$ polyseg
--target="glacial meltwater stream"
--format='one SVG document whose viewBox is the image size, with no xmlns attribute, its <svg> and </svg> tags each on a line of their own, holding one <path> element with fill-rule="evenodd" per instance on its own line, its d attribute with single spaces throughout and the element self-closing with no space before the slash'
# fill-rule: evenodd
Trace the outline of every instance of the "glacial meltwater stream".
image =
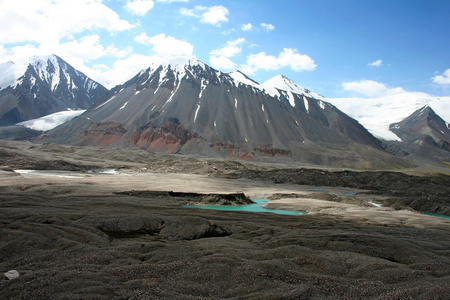
<svg viewBox="0 0 450 300">
<path fill-rule="evenodd" d="M 233 206 L 229 205 L 183 205 L 184 207 L 191 208 L 209 209 L 218 210 L 236 211 L 257 212 L 265 212 L 278 214 L 289 215 L 300 215 L 307 214 L 307 212 L 276 209 L 266 209 L 261 206 L 270 200 L 264 199 L 251 199 L 255 202 L 254 204 L 244 205 Z"/>
</svg>

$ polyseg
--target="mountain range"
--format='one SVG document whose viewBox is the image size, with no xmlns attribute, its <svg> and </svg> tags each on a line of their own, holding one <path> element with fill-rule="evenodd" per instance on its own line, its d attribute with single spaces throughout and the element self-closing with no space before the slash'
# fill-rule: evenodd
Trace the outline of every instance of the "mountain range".
<svg viewBox="0 0 450 300">
<path fill-rule="evenodd" d="M 437 127 L 413 116 L 403 123 L 394 124 L 390 130 L 396 141 L 384 141 L 375 137 L 357 121 L 344 113 L 322 96 L 298 85 L 281 74 L 260 84 L 239 71 L 223 73 L 195 59 L 178 59 L 162 65 L 156 64 L 148 67 L 123 84 L 108 90 L 71 67 L 57 56 L 32 59 L 23 75 L 17 71 L 11 76 L 12 63 L 0 65 L 0 119 L 5 124 L 31 119 L 61 110 L 80 108 L 87 109 L 83 114 L 41 135 L 41 141 L 53 141 L 58 143 L 87 146 L 94 145 L 121 147 L 139 147 L 155 151 L 193 155 L 201 155 L 253 160 L 291 160 L 315 164 L 364 168 L 380 168 L 409 165 L 401 156 L 416 159 L 427 159 L 424 151 L 415 151 L 424 145 L 411 137 L 420 135 L 422 141 L 427 141 L 430 135 L 435 143 L 427 143 L 433 150 L 439 160 L 450 161 L 448 145 L 450 141 L 449 126 L 429 106 L 422 109 L 434 113 Z M 43 105 L 54 110 L 34 110 L 27 118 L 19 106 L 7 110 L 4 98 L 18 99 L 21 94 L 37 108 L 42 98 Z M 421 130 L 413 130 L 415 123 L 423 125 Z M 35 93 L 43 90 L 47 93 Z"/>
<path fill-rule="evenodd" d="M 75 69 L 62 59 L 55 55 L 41 57 L 33 57 L 20 63 L 8 62 L 4 64 L 0 65 L 0 126 L 14 125 L 19 122 L 37 118 L 61 111 L 87 109 L 97 101 L 99 97 L 107 92 L 106 88 Z"/>
</svg>

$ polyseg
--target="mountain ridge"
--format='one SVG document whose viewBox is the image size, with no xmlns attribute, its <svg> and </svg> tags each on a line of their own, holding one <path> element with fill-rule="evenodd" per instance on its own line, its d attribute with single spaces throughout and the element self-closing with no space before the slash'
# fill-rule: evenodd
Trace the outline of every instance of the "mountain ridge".
<svg viewBox="0 0 450 300">
<path fill-rule="evenodd" d="M 430 106 L 426 105 L 417 110 L 409 116 L 401 121 L 390 125 L 390 130 L 396 134 L 402 141 L 401 146 L 416 160 L 430 160 L 430 157 L 439 158 L 444 161 L 449 161 L 450 155 L 450 125 L 434 112 L 434 111 Z"/>
<path fill-rule="evenodd" d="M 355 120 L 350 118 L 334 106 L 321 99 L 312 98 L 313 93 L 292 83 L 289 91 L 274 87 L 271 93 L 241 72 L 223 73 L 199 61 L 190 61 L 181 68 L 170 64 L 147 67 L 123 84 L 115 87 L 109 91 L 108 95 L 79 117 L 49 132 L 48 136 L 55 142 L 79 145 L 97 145 L 121 147 L 135 146 L 151 150 L 174 153 L 206 155 L 245 159 L 277 158 L 298 160 L 320 164 L 340 164 L 339 160 L 356 164 L 363 164 L 369 157 L 371 152 L 377 152 L 388 161 L 397 159 L 384 151 L 380 142 Z M 284 81 L 290 83 L 286 77 L 276 77 Z M 299 93 L 292 91 L 295 87 Z"/>
<path fill-rule="evenodd" d="M 277 75 L 260 84 L 238 70 L 226 73 L 215 69 L 195 58 L 182 57 L 163 63 L 154 62 L 124 83 L 109 90 L 103 89 L 92 98 L 85 113 L 49 132 L 43 137 L 60 143 L 83 145 L 94 145 L 128 147 L 135 146 L 151 150 L 173 153 L 207 155 L 246 159 L 258 159 L 262 157 L 290 159 L 320 164 L 339 164 L 338 160 L 364 165 L 371 160 L 370 155 L 377 157 L 378 163 L 382 159 L 387 161 L 396 160 L 389 157 L 385 150 L 404 157 L 413 152 L 400 142 L 394 147 L 388 142 L 378 140 L 357 120 L 349 117 L 324 97 L 300 86 L 284 75 Z M 18 76 L 27 64 L 15 65 L 11 62 L 0 65 L 0 83 L 5 87 L 0 89 L 0 109 L 5 99 L 13 97 L 12 91 L 18 87 L 26 95 L 26 87 L 30 88 L 28 95 L 35 92 L 31 83 L 44 84 L 47 92 L 53 94 L 64 91 L 53 98 L 62 99 L 73 93 L 71 86 L 82 86 L 87 93 L 99 85 L 55 55 L 44 57 L 33 57 L 23 76 Z M 37 130 L 42 122 L 55 121 L 53 115 L 48 114 L 46 120 L 38 118 L 18 123 Z M 29 131 L 11 131 L 22 133 L 18 136 L 29 136 Z M 76 83 L 72 77 L 85 76 Z M 56 126 L 61 122 L 55 122 L 43 130 Z M 9 77 L 4 75 L 7 69 L 11 71 Z M 40 97 L 36 97 L 35 105 L 40 102 Z"/>
<path fill-rule="evenodd" d="M 50 55 L 41 57 L 35 56 L 16 64 L 10 62 L 0 65 L 0 125 L 4 126 L 9 125 L 13 125 L 20 122 L 45 116 L 54 113 L 70 109 L 74 110 L 79 109 L 87 109 L 102 95 L 108 90 L 97 82 L 91 79 L 71 66 L 61 58 L 55 55 Z"/>
</svg>

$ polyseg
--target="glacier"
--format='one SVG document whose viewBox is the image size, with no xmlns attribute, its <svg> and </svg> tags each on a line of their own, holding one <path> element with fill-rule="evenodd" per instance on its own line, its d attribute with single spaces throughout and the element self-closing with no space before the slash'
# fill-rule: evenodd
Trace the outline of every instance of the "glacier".
<svg viewBox="0 0 450 300">
<path fill-rule="evenodd" d="M 87 110 L 69 110 L 65 111 L 61 111 L 39 118 L 25 121 L 17 123 L 16 126 L 21 126 L 35 130 L 40 131 L 47 131 L 52 129 L 68 121 L 69 121 L 85 112 Z"/>
</svg>

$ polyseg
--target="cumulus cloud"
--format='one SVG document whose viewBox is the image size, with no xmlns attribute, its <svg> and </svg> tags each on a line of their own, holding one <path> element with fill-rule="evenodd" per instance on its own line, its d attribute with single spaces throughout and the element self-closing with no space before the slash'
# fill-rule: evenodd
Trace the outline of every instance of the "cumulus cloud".
<svg viewBox="0 0 450 300">
<path fill-rule="evenodd" d="M 271 24 L 263 23 L 259 24 L 268 32 L 273 31 L 275 28 L 275 26 Z"/>
<path fill-rule="evenodd" d="M 222 22 L 227 22 L 228 20 L 229 19 L 225 16 L 229 13 L 228 9 L 223 6 L 213 6 L 209 8 L 208 8 L 206 12 L 203 13 L 200 22 L 204 23 L 208 23 L 213 25 L 220 26 L 221 21 Z"/>
<path fill-rule="evenodd" d="M 246 41 L 244 38 L 239 38 L 235 40 L 229 41 L 224 47 L 210 51 L 211 56 L 209 60 L 212 66 L 219 69 L 232 69 L 236 68 L 236 63 L 232 62 L 230 58 L 240 53 L 243 49 L 239 46 Z"/>
<path fill-rule="evenodd" d="M 217 49 L 211 51 L 210 54 L 221 56 L 231 57 L 241 52 L 242 48 L 238 46 L 246 41 L 245 40 L 244 38 L 239 38 L 237 39 L 232 41 L 228 41 L 224 47 Z"/>
<path fill-rule="evenodd" d="M 141 16 L 145 15 L 146 13 L 154 7 L 154 3 L 153 0 L 128 0 L 125 6 L 126 10 L 127 9 L 134 14 Z"/>
<path fill-rule="evenodd" d="M 90 76 L 89 70 L 85 63 L 106 55 L 117 57 L 121 57 L 132 51 L 130 46 L 119 50 L 113 44 L 106 46 L 101 45 L 99 35 L 91 33 L 94 30 L 115 33 L 133 28 L 135 26 L 120 18 L 118 14 L 98 0 L 57 1 L 51 0 L 31 0 L 27 1 L 3 0 L 0 3 L 0 39 L 1 43 L 0 60 L 5 61 L 9 60 L 19 62 L 23 59 L 36 55 L 58 54 L 76 68 Z"/>
<path fill-rule="evenodd" d="M 126 30 L 134 27 L 128 22 L 120 18 L 118 14 L 99 1 L 86 0 L 68 1 L 36 0 L 25 1 L 8 0 L 4 0 L 0 2 L 0 41 L 5 44 L 25 42 L 48 43 L 58 41 L 63 37 L 73 34 L 96 28 L 114 32 Z"/>
<path fill-rule="evenodd" d="M 192 56 L 193 52 L 193 45 L 188 42 L 183 41 L 175 38 L 171 36 L 167 36 L 163 33 L 153 36 L 149 36 L 145 33 L 143 33 L 135 37 L 135 41 L 148 46 L 152 46 L 152 49 L 157 55 L 165 57 L 172 56 Z"/>
<path fill-rule="evenodd" d="M 373 62 L 368 63 L 368 66 L 373 67 L 378 67 L 382 66 L 383 62 L 380 58 L 379 60 L 377 60 Z"/>
<path fill-rule="evenodd" d="M 249 74 L 253 74 L 260 69 L 269 70 L 276 70 L 280 69 L 284 67 L 290 67 L 292 70 L 297 71 L 309 70 L 310 71 L 314 70 L 317 66 L 312 58 L 307 55 L 301 54 L 298 53 L 297 49 L 288 48 L 284 48 L 282 52 L 277 57 L 272 55 L 267 55 L 264 51 L 256 54 L 250 54 L 247 58 L 247 62 L 242 68 L 243 71 Z"/>
<path fill-rule="evenodd" d="M 384 84 L 376 81 L 370 80 L 363 80 L 361 81 L 343 82 L 342 85 L 343 89 L 347 91 L 353 91 L 358 93 L 364 95 L 371 97 L 378 97 L 397 94 L 407 92 L 403 88 L 399 87 L 392 88 L 388 87 Z"/>
<path fill-rule="evenodd" d="M 85 36 L 77 40 L 73 40 L 59 45 L 58 49 L 52 49 L 62 57 L 71 63 L 71 65 L 82 72 L 89 72 L 89 69 L 85 67 L 85 64 L 90 61 L 106 56 L 111 56 L 117 58 L 122 58 L 128 55 L 132 52 L 132 47 L 129 46 L 122 49 L 117 48 L 113 43 L 105 47 L 100 42 L 100 36 L 96 35 L 88 35 L 90 36 Z M 50 48 L 49 50 L 43 52 L 50 52 Z"/>
<path fill-rule="evenodd" d="M 448 69 L 444 71 L 442 75 L 437 75 L 432 78 L 433 82 L 438 84 L 445 85 L 450 85 L 450 69 Z"/>
<path fill-rule="evenodd" d="M 223 6 L 213 6 L 209 7 L 201 6 L 195 6 L 193 9 L 181 8 L 180 13 L 185 16 L 187 16 L 199 18 L 201 23 L 211 24 L 216 26 L 220 26 L 222 22 L 228 22 L 227 16 L 229 12 L 227 8 Z"/>
<path fill-rule="evenodd" d="M 173 2 L 187 2 L 190 0 L 157 0 L 157 2 L 169 3 L 169 4 Z"/>
<path fill-rule="evenodd" d="M 241 30 L 244 31 L 249 31 L 253 30 L 253 26 L 252 23 L 248 23 L 246 24 L 242 24 L 241 26 Z"/>
<path fill-rule="evenodd" d="M 212 67 L 213 67 L 217 69 L 234 69 L 236 68 L 236 64 L 229 58 L 225 56 L 217 56 L 211 55 L 209 61 Z"/>
<path fill-rule="evenodd" d="M 101 64 L 94 65 L 90 72 L 93 78 L 100 82 L 108 88 L 111 88 L 117 84 L 121 84 L 125 82 L 131 78 L 144 68 L 148 67 L 159 60 L 160 61 L 162 60 L 159 56 L 151 55 L 131 54 L 125 58 L 116 60 L 111 67 Z"/>
<path fill-rule="evenodd" d="M 53 44 L 43 44 L 36 46 L 29 44 L 12 47 L 6 51 L 0 51 L 0 61 L 10 61 L 19 62 L 23 60 L 35 55 L 42 55 L 57 54 L 67 61 L 74 67 L 87 75 L 91 77 L 98 72 L 92 72 L 92 69 L 86 66 L 87 63 L 106 56 L 117 58 L 123 58 L 130 54 L 133 50 L 131 46 L 128 46 L 124 48 L 117 48 L 113 43 L 105 47 L 100 42 L 100 36 L 93 34 L 84 36 L 78 39 L 73 39 L 66 42 Z"/>
</svg>

